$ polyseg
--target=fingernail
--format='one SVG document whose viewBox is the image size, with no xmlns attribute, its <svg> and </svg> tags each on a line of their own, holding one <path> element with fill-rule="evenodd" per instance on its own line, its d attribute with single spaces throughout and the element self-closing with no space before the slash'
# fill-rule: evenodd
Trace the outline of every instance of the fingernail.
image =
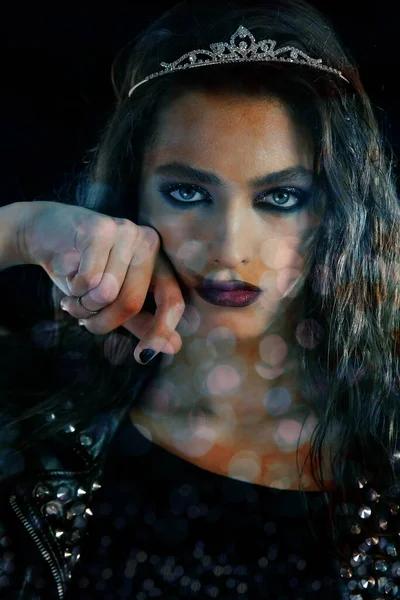
<svg viewBox="0 0 400 600">
<path fill-rule="evenodd" d="M 139 357 L 142 363 L 146 364 L 147 363 L 154 357 L 155 353 L 155 351 L 150 349 L 145 349 L 140 352 Z"/>
<path fill-rule="evenodd" d="M 63 311 L 67 311 L 67 309 L 66 305 L 62 302 L 60 304 L 61 308 Z"/>
</svg>

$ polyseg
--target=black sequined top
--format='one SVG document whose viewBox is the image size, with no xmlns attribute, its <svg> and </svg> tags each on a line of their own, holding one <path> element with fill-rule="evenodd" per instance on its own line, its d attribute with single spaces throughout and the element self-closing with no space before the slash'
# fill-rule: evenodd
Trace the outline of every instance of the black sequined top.
<svg viewBox="0 0 400 600">
<path fill-rule="evenodd" d="M 252 484 L 210 472 L 184 460 L 150 441 L 126 420 L 114 439 L 106 460 L 101 489 L 97 493 L 87 536 L 82 543 L 80 560 L 69 584 L 66 600 L 101 600 L 162 598 L 168 600 L 185 598 L 239 600 L 266 598 L 276 600 L 338 600 L 342 598 L 337 564 L 329 532 L 327 502 L 324 492 L 305 492 L 306 506 L 301 492 L 294 490 L 280 490 Z"/>
</svg>

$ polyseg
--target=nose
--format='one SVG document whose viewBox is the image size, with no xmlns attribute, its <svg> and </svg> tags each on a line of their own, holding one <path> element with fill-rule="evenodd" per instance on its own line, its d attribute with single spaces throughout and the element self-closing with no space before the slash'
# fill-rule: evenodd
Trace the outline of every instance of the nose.
<svg viewBox="0 0 400 600">
<path fill-rule="evenodd" d="M 203 224 L 208 229 L 209 251 L 209 261 L 230 269 L 234 268 L 238 265 L 248 263 L 252 260 L 254 252 L 254 246 L 256 242 L 254 234 L 254 223 L 251 211 L 247 208 L 243 208 L 243 203 L 240 208 L 232 202 L 227 208 L 213 215 L 211 219 L 211 223 Z"/>
</svg>

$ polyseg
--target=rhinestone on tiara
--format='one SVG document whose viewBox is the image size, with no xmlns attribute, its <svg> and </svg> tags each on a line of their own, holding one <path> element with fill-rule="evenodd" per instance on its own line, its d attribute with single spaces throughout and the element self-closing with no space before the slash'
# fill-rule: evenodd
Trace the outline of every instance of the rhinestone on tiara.
<svg viewBox="0 0 400 600">
<path fill-rule="evenodd" d="M 177 71 L 204 66 L 217 65 L 228 63 L 257 62 L 283 62 L 303 65 L 334 73 L 349 83 L 340 71 L 334 68 L 323 64 L 321 58 L 316 59 L 309 56 L 300 49 L 290 46 L 275 49 L 276 41 L 268 39 L 256 43 L 255 38 L 248 29 L 241 25 L 230 39 L 230 44 L 223 42 L 214 43 L 209 46 L 211 50 L 203 49 L 192 50 L 171 63 L 162 62 L 160 66 L 164 69 L 150 75 L 132 87 L 128 94 L 129 98 L 137 87 L 150 80 L 159 76 Z M 244 41 L 244 38 L 249 38 L 250 42 Z M 237 44 L 237 38 L 242 40 Z"/>
</svg>

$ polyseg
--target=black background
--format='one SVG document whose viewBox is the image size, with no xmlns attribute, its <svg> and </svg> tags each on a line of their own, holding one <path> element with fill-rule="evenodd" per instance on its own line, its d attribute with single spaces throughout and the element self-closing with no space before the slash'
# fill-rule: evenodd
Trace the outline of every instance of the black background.
<svg viewBox="0 0 400 600">
<path fill-rule="evenodd" d="M 111 63 L 118 51 L 147 24 L 175 2 L 84 2 L 77 4 L 66 2 L 25 4 L 9 0 L 0 11 L 0 38 L 3 42 L 1 73 L 1 89 L 4 108 L 0 112 L 1 192 L 0 205 L 51 195 L 70 173 L 80 170 L 82 155 L 95 144 L 97 131 L 104 124 L 104 114 L 114 101 L 111 79 Z M 386 122 L 385 133 L 398 157 L 400 148 L 399 87 L 400 60 L 397 47 L 400 36 L 396 2 L 385 0 L 366 5 L 353 1 L 311 1 L 331 19 L 341 38 L 356 58 L 364 84 L 375 106 Z M 9 269 L 0 275 L 1 299 L 0 313 L 3 324 L 15 328 L 14 318 L 26 320 L 26 297 L 19 300 L 21 294 L 35 294 L 35 284 L 30 293 L 31 279 L 39 267 L 28 266 Z M 36 318 L 32 300 L 31 318 Z M 25 275 L 28 268 L 32 274 Z"/>
</svg>

